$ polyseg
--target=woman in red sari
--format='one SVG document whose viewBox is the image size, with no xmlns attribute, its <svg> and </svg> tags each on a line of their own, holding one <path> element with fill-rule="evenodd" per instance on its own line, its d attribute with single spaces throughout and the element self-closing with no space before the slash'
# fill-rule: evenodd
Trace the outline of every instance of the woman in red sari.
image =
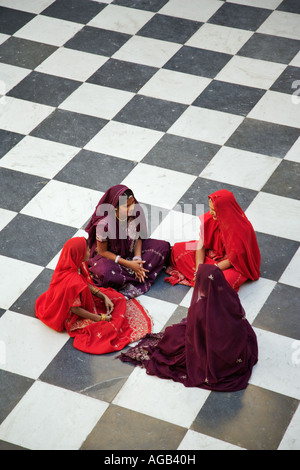
<svg viewBox="0 0 300 470">
<path fill-rule="evenodd" d="M 89 274 L 87 263 L 90 253 L 85 237 L 76 237 L 67 241 L 64 246 L 55 270 L 48 290 L 39 297 L 36 302 L 36 316 L 47 325 L 57 331 L 62 331 L 66 329 L 69 335 L 74 338 L 73 346 L 84 352 L 95 354 L 102 354 L 120 350 L 130 343 L 142 338 L 151 331 L 151 320 L 149 316 L 136 299 L 126 301 L 123 295 L 110 288 L 96 288 Z"/>
<path fill-rule="evenodd" d="M 147 373 L 165 379 L 171 379 L 188 387 L 197 387 L 215 391 L 232 392 L 246 388 L 252 372 L 253 366 L 257 363 L 258 357 L 257 339 L 254 331 L 247 320 L 237 292 L 229 285 L 220 269 L 212 265 L 200 265 L 197 274 L 192 298 L 187 317 L 180 323 L 167 327 L 163 333 L 148 335 L 136 346 L 129 349 L 118 357 L 124 362 L 128 362 L 145 368 Z"/>
<path fill-rule="evenodd" d="M 209 196 L 209 203 L 210 211 L 200 217 L 201 226 L 200 233 L 200 239 L 196 241 L 176 243 L 172 248 L 171 257 L 171 266 L 166 272 L 172 276 L 165 280 L 173 284 L 179 283 L 194 286 L 195 276 L 200 264 L 215 264 L 222 270 L 227 281 L 237 291 L 246 280 L 257 280 L 260 275 L 260 263 L 261 259 L 256 237 L 253 227 L 234 197 L 233 193 L 227 190 L 219 190 Z"/>
</svg>

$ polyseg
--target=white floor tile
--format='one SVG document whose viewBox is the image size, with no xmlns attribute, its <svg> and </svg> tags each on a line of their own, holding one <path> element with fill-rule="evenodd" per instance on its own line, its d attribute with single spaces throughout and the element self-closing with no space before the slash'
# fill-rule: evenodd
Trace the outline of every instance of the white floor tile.
<svg viewBox="0 0 300 470">
<path fill-rule="evenodd" d="M 195 240 L 199 239 L 200 227 L 200 222 L 199 217 L 192 215 L 187 212 L 182 212 L 174 210 L 169 212 L 159 225 L 154 231 L 151 235 L 152 238 L 163 239 L 169 241 L 172 247 L 176 242 Z M 199 216 L 204 212 L 204 205 L 199 205 Z"/>
<path fill-rule="evenodd" d="M 255 7 L 260 8 L 272 9 L 276 9 L 282 1 L 283 0 L 231 0 L 230 4 L 231 3 L 234 3 L 242 5 Z"/>
<path fill-rule="evenodd" d="M 87 188 L 80 187 L 66 183 L 52 180 L 22 209 L 21 213 L 31 216 L 73 227 L 81 228 L 94 211 L 100 197 L 98 192 Z"/>
<path fill-rule="evenodd" d="M 180 44 L 139 36 L 132 36 L 112 57 L 112 58 L 141 64 L 156 67 L 161 67 L 181 48 Z"/>
<path fill-rule="evenodd" d="M 227 184 L 231 184 L 255 190 L 260 190 L 264 185 L 277 167 L 280 164 L 281 160 L 277 158 L 237 149 L 226 147 L 222 147 L 201 173 L 200 176 L 204 178 L 216 180 Z"/>
<path fill-rule="evenodd" d="M 178 135 L 184 137 L 205 141 L 222 145 L 226 142 L 231 135 L 241 123 L 244 117 L 218 111 L 190 106 L 173 125 L 169 128 L 168 133 Z"/>
<path fill-rule="evenodd" d="M 14 36 L 25 39 L 56 46 L 62 46 L 65 42 L 73 37 L 73 36 L 85 25 L 46 16 L 38 15 L 16 32 Z"/>
<path fill-rule="evenodd" d="M 213 437 L 196 432 L 192 430 L 188 430 L 184 438 L 180 444 L 177 450 L 183 451 L 190 450 L 242 450 L 242 448 L 220 440 Z M 190 455 L 190 460 L 192 457 Z"/>
<path fill-rule="evenodd" d="M 260 278 L 256 281 L 249 281 L 243 284 L 240 288 L 238 293 L 242 305 L 245 311 L 247 319 L 251 325 L 258 314 L 271 293 L 275 286 L 277 282 L 264 278 Z"/>
<path fill-rule="evenodd" d="M 173 101 L 185 104 L 192 104 L 195 100 L 209 84 L 211 80 L 207 78 L 164 69 L 160 69 L 139 91 L 138 93 L 144 95 L 160 99 L 164 99 L 169 101 Z"/>
<path fill-rule="evenodd" d="M 0 272 L 5 273 L 5 275 L 1 277 L 0 290 L 0 308 L 7 309 L 13 304 L 41 272 L 43 268 L 39 266 L 0 255 Z"/>
<path fill-rule="evenodd" d="M 299 163 L 300 163 L 300 136 L 291 148 L 287 153 L 284 158 L 286 160 L 293 161 Z"/>
<path fill-rule="evenodd" d="M 105 119 L 111 119 L 130 101 L 134 94 L 129 92 L 115 89 L 87 83 L 84 83 L 67 98 L 64 102 L 60 104 L 59 108 L 74 112 L 81 113 Z"/>
<path fill-rule="evenodd" d="M 279 280 L 281 283 L 290 285 L 295 287 L 300 288 L 300 248 L 299 248 L 292 259 Z"/>
<path fill-rule="evenodd" d="M 35 69 L 36 71 L 57 76 L 80 81 L 85 81 L 103 65 L 108 59 L 108 57 L 61 47 L 52 54 Z"/>
<path fill-rule="evenodd" d="M 45 325 L 38 319 L 10 311 L 6 311 L 4 315 L 0 318 L 0 339 L 5 345 L 5 363 L 1 364 L 1 368 L 10 372 L 32 378 L 37 379 L 70 337 L 65 333 L 60 333 L 56 332 Z"/>
<path fill-rule="evenodd" d="M 0 425 L 0 439 L 6 440 L 17 445 L 34 450 L 78 450 L 86 438 L 103 414 L 108 406 L 107 403 L 41 382 L 35 382 L 5 421 Z"/>
<path fill-rule="evenodd" d="M 17 214 L 17 212 L 15 212 L 8 210 L 0 208 L 0 232 Z"/>
<path fill-rule="evenodd" d="M 85 147 L 85 149 L 134 161 L 140 161 L 152 148 L 161 138 L 164 134 L 162 132 L 131 125 L 114 121 L 110 121 L 95 137 L 91 139 Z"/>
<path fill-rule="evenodd" d="M 236 54 L 240 49 L 250 38 L 253 34 L 253 32 L 224 26 L 205 23 L 186 43 L 188 46 L 211 50 L 218 52 L 232 54 Z"/>
<path fill-rule="evenodd" d="M 1 103 L 0 110 L 0 128 L 6 130 L 24 134 L 28 134 L 42 121 L 51 114 L 54 108 L 52 107 L 28 101 L 7 96 L 5 96 L 5 100 Z"/>
<path fill-rule="evenodd" d="M 170 317 L 171 317 L 177 307 L 177 305 L 173 303 L 154 298 L 150 296 L 139 296 L 138 300 L 149 313 L 151 317 L 153 322 L 153 326 L 152 331 L 153 333 L 157 333 L 163 330 Z"/>
<path fill-rule="evenodd" d="M 274 11 L 258 29 L 257 32 L 267 34 L 279 36 L 293 39 L 300 40 L 300 26 L 299 28 L 300 20 L 300 15 L 282 11 Z"/>
<path fill-rule="evenodd" d="M 255 231 L 266 233 L 276 236 L 298 241 L 300 241 L 300 223 L 299 219 L 300 201 L 266 193 L 259 193 L 252 202 L 246 211 L 246 214 L 253 226 Z"/>
<path fill-rule="evenodd" d="M 300 398 L 300 378 L 299 355 L 300 342 L 290 338 L 256 328 L 254 328 L 258 342 L 258 361 L 253 370 L 249 383 L 279 393 L 292 397 L 299 400 Z"/>
<path fill-rule="evenodd" d="M 299 105 L 293 104 L 293 95 L 272 91 L 267 91 L 265 94 L 247 116 L 250 118 L 266 121 L 282 125 L 293 127 L 300 127 L 300 120 Z"/>
<path fill-rule="evenodd" d="M 278 450 L 290 450 L 299 451 L 300 447 L 300 406 L 298 406 L 298 408 L 295 413 L 292 419 L 282 440 L 278 448 Z"/>
<path fill-rule="evenodd" d="M 196 178 L 192 175 L 184 174 L 171 170 L 157 167 L 150 165 L 139 163 L 121 183 L 124 184 L 132 189 L 137 199 L 140 203 L 151 204 L 168 209 L 172 209 L 180 198 L 187 190 Z"/>
<path fill-rule="evenodd" d="M 0 160 L 0 166 L 6 168 L 51 179 L 77 154 L 80 149 L 79 148 L 30 136 L 26 136 Z"/>
<path fill-rule="evenodd" d="M 183 3 L 182 0 L 169 0 L 162 8 L 158 13 L 192 20 L 197 21 L 201 21 L 206 22 L 223 4 L 223 2 L 218 0 L 211 0 L 208 2 L 204 0 L 185 0 Z"/>
<path fill-rule="evenodd" d="M 33 13 L 39 14 L 40 13 L 44 10 L 51 4 L 53 3 L 53 0 L 14 0 L 12 3 L 12 0 L 0 0 L 0 6 L 28 12 Z"/>
<path fill-rule="evenodd" d="M 215 78 L 218 80 L 256 88 L 268 89 L 281 74 L 287 65 L 262 60 L 239 56 L 233 56 L 230 60 L 218 74 Z"/>
<path fill-rule="evenodd" d="M 173 423 L 179 426 L 188 427 L 191 425 L 208 396 L 210 392 L 202 389 L 185 387 L 181 384 L 170 380 L 166 380 L 156 377 L 147 375 L 144 369 L 136 368 L 129 377 L 125 384 L 113 401 L 114 404 L 146 414 L 158 419 Z"/>
<path fill-rule="evenodd" d="M 31 71 L 31 70 L 7 64 L 0 63 L 0 95 L 3 95 L 8 92 L 27 76 Z M 1 103 L 4 101 L 2 97 Z"/>
<path fill-rule="evenodd" d="M 137 9 L 127 8 L 122 6 L 116 5 L 109 5 L 96 16 L 88 23 L 88 26 L 96 27 L 110 30 L 135 35 L 154 15 L 154 13 Z"/>
</svg>

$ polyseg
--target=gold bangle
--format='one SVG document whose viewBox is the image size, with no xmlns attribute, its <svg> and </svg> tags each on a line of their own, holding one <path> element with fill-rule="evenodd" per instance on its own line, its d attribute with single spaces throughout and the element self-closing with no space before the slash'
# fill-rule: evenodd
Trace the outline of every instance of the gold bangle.
<svg viewBox="0 0 300 470">
<path fill-rule="evenodd" d="M 106 320 L 106 315 L 105 314 L 101 314 L 101 320 L 104 321 Z"/>
</svg>

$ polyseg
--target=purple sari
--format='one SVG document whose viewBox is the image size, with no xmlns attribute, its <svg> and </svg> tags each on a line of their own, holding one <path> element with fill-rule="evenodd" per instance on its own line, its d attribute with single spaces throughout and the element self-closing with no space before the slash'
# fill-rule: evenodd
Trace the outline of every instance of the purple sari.
<svg viewBox="0 0 300 470">
<path fill-rule="evenodd" d="M 245 313 L 239 299 L 238 295 L 226 280 L 221 270 L 215 266 L 207 265 L 200 265 L 197 275 L 192 299 L 187 318 L 180 323 L 166 328 L 165 332 L 149 335 L 136 346 L 119 356 L 122 361 L 127 362 L 144 367 L 149 375 L 153 375 L 183 383 L 186 387 L 197 387 L 217 391 L 232 392 L 246 388 L 254 366 L 258 359 L 258 351 L 256 335 L 251 326 L 245 317 Z"/>
<path fill-rule="evenodd" d="M 144 212 L 136 199 L 134 213 L 126 222 L 119 221 L 116 216 L 115 209 L 117 208 L 120 198 L 128 188 L 123 185 L 118 185 L 109 189 L 103 196 L 99 202 L 85 230 L 86 230 L 89 236 L 88 240 L 91 253 L 88 263 L 91 274 L 93 278 L 93 282 L 99 287 L 111 287 L 119 291 L 127 298 L 133 298 L 148 291 L 159 273 L 167 263 L 170 251 L 170 244 L 166 241 L 147 238 L 147 227 Z M 136 242 L 138 238 L 142 238 L 142 258 L 144 262 L 144 268 L 148 270 L 146 281 L 142 283 L 137 280 L 133 271 L 98 254 L 97 249 L 97 241 L 107 241 L 109 251 L 126 259 L 132 259 L 134 256 L 134 250 Z"/>
</svg>

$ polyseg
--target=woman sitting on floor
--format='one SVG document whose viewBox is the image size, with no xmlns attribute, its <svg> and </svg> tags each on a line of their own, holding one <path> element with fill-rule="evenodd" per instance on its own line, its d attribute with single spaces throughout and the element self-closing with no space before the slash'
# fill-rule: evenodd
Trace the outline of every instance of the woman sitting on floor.
<svg viewBox="0 0 300 470">
<path fill-rule="evenodd" d="M 219 190 L 209 196 L 209 203 L 210 211 L 200 217 L 201 227 L 199 241 L 183 242 L 176 243 L 172 248 L 171 257 L 171 267 L 166 270 L 172 276 L 165 279 L 172 284 L 181 283 L 194 286 L 195 276 L 200 264 L 215 264 L 223 271 L 226 279 L 233 288 L 238 291 L 239 287 L 247 280 L 257 280 L 260 275 L 260 265 L 261 257 L 255 233 L 250 222 L 241 208 L 236 201 L 233 193 L 227 190 Z"/>
<path fill-rule="evenodd" d="M 142 338 L 151 331 L 151 319 L 136 299 L 126 301 L 123 295 L 110 288 L 106 289 L 99 289 L 93 283 L 88 270 L 87 261 L 90 254 L 90 250 L 84 237 L 76 237 L 67 241 L 64 246 L 55 270 L 48 290 L 39 297 L 36 302 L 36 316 L 47 325 L 57 331 L 61 331 L 65 328 L 70 336 L 74 338 L 73 346 L 84 352 L 95 354 L 102 354 L 120 350 L 130 343 Z"/>
<path fill-rule="evenodd" d="M 113 287 L 123 294 L 127 298 L 132 298 L 147 292 L 159 273 L 167 262 L 170 250 L 170 246 L 168 242 L 160 240 L 148 239 L 147 234 L 146 221 L 143 209 L 136 200 L 131 190 L 123 185 L 118 185 L 109 189 L 100 200 L 86 229 L 89 235 L 89 245 L 91 249 L 91 256 L 88 263 L 95 285 L 103 287 Z"/>
<path fill-rule="evenodd" d="M 187 387 L 197 387 L 215 391 L 232 392 L 246 388 L 254 366 L 258 359 L 257 339 L 254 331 L 246 319 L 245 314 L 237 293 L 226 281 L 222 271 L 218 267 L 210 265 L 199 265 L 192 298 L 187 317 L 180 323 L 167 327 L 163 333 L 148 335 L 136 346 L 129 349 L 119 357 L 122 361 L 138 365 L 146 369 L 147 374 L 180 382 Z"/>
</svg>

